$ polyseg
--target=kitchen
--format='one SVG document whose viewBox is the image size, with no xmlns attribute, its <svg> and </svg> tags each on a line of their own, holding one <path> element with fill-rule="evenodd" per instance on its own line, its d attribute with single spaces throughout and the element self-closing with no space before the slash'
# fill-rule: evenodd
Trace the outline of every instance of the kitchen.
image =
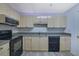
<svg viewBox="0 0 79 59">
<path fill-rule="evenodd" d="M 0 2 L 0 56 L 27 56 L 27 55 L 31 56 L 35 55 L 36 57 L 36 55 L 40 56 L 44 55 L 45 57 L 45 55 L 50 56 L 62 56 L 60 55 L 68 56 L 79 55 L 77 54 L 76 54 L 71 51 L 72 49 L 71 45 L 72 43 L 71 38 L 72 40 L 72 33 L 70 32 L 66 32 L 67 27 L 70 30 L 68 27 L 68 23 L 69 19 L 67 14 L 64 12 L 66 12 L 70 9 L 75 7 L 74 6 L 78 5 L 79 4 L 72 3 L 68 4 L 64 3 L 58 3 L 60 4 L 56 3 L 54 4 L 49 3 L 43 4 L 45 3 L 36 3 L 38 4 L 28 3 L 30 4 L 24 3 L 26 4 L 21 3 L 17 4 L 16 2 L 15 4 L 9 3 L 3 3 L 1 4 Z M 60 6 L 64 5 L 64 7 L 60 8 L 57 7 L 62 7 Z M 64 11 L 59 11 L 62 10 Z"/>
</svg>

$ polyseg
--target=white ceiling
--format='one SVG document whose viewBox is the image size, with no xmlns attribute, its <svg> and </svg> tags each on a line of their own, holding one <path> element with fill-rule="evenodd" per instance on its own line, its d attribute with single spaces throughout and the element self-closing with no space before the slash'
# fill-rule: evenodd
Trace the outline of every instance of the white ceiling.
<svg viewBox="0 0 79 59">
<path fill-rule="evenodd" d="M 77 4 L 75 3 L 10 3 L 9 5 L 14 9 L 20 13 L 21 14 L 28 15 L 31 14 L 29 15 L 33 14 L 31 15 L 36 14 L 54 14 L 63 13 L 70 9 L 71 8 Z"/>
</svg>

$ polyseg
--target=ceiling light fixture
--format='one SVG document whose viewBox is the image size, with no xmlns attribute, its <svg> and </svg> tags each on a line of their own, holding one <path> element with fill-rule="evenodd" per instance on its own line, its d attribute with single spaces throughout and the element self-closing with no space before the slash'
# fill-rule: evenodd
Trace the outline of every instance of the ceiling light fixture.
<svg viewBox="0 0 79 59">
<path fill-rule="evenodd" d="M 46 18 L 51 18 L 51 16 L 37 16 L 37 18 L 48 19 Z"/>
</svg>

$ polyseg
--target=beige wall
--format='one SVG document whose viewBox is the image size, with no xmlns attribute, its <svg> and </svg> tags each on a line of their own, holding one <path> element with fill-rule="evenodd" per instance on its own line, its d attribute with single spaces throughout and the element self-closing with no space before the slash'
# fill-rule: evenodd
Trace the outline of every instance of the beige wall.
<svg viewBox="0 0 79 59">
<path fill-rule="evenodd" d="M 0 14 L 4 14 L 9 17 L 12 18 L 17 19 L 15 20 L 19 20 L 20 19 L 20 15 L 14 10 L 9 6 L 7 4 L 1 3 L 0 4 Z"/>
</svg>

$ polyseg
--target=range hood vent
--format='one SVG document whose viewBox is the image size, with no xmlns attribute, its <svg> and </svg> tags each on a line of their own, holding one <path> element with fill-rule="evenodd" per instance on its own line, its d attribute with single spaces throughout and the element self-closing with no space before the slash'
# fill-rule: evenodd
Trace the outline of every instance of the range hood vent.
<svg viewBox="0 0 79 59">
<path fill-rule="evenodd" d="M 34 27 L 47 27 L 47 24 L 34 24 Z"/>
</svg>

